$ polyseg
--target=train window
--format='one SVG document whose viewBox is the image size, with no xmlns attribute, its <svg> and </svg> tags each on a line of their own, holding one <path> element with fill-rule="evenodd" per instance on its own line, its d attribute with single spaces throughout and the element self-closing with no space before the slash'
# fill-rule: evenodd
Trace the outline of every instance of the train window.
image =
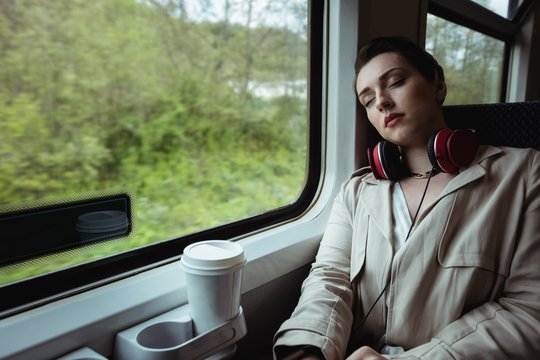
<svg viewBox="0 0 540 360">
<path fill-rule="evenodd" d="M 448 94 L 444 104 L 488 103 L 500 101 L 501 94 L 505 46 L 504 42 L 428 13 L 426 36 L 426 50 L 433 54 L 436 59 L 440 62 L 445 71 L 446 82 L 448 87 Z"/>
<path fill-rule="evenodd" d="M 0 5 L 0 161 L 0 211 L 5 213 L 13 210 L 119 193 L 129 194 L 132 205 L 133 229 L 130 236 L 0 267 L 0 286 L 40 275 L 162 243 L 175 244 L 161 249 L 170 255 L 151 256 L 141 252 L 134 253 L 151 261 L 180 253 L 184 245 L 197 240 L 192 235 L 228 237 L 237 235 L 240 230 L 225 227 L 246 220 L 243 231 L 260 228 L 262 221 L 246 222 L 263 216 L 265 225 L 284 218 L 282 213 L 303 199 L 310 181 L 319 179 L 320 171 L 312 171 L 319 161 L 309 154 L 320 152 L 320 145 L 310 140 L 320 138 L 320 118 L 308 126 L 310 119 L 317 118 L 317 110 L 307 98 L 322 91 L 314 85 L 322 79 L 310 45 L 311 13 L 323 5 L 310 5 L 307 0 L 285 1 L 253 0 L 237 1 L 101 0 L 10 1 Z"/>
</svg>

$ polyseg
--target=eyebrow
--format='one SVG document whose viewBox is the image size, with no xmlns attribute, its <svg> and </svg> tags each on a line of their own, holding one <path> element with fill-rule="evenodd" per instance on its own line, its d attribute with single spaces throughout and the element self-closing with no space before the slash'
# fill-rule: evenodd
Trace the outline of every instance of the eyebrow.
<svg viewBox="0 0 540 360">
<path fill-rule="evenodd" d="M 395 67 L 386 71 L 381 75 L 378 77 L 378 81 L 380 82 L 382 81 L 390 75 L 390 73 L 396 70 L 403 70 L 403 68 L 399 67 Z M 359 98 L 365 93 L 368 91 L 369 91 L 369 87 L 365 87 L 363 90 L 358 93 L 358 98 Z"/>
</svg>

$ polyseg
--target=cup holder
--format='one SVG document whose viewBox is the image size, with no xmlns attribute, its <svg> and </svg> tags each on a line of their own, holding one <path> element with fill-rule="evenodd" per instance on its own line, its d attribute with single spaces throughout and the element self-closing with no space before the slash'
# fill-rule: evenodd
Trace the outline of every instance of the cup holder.
<svg viewBox="0 0 540 360">
<path fill-rule="evenodd" d="M 247 332 L 245 320 L 241 307 L 238 315 L 234 318 L 205 333 L 194 336 L 193 331 L 193 325 L 188 306 L 183 306 L 150 320 L 123 331 L 117 334 L 114 351 L 114 360 L 169 360 L 178 359 L 201 360 L 205 359 L 214 360 L 220 360 L 229 359 L 234 356 L 236 349 L 236 342 L 242 338 Z"/>
<path fill-rule="evenodd" d="M 137 342 L 143 347 L 151 349 L 165 349 L 174 347 L 187 341 L 192 338 L 191 322 L 181 322 L 167 321 L 152 325 L 146 328 L 139 333 L 136 339 Z"/>
</svg>

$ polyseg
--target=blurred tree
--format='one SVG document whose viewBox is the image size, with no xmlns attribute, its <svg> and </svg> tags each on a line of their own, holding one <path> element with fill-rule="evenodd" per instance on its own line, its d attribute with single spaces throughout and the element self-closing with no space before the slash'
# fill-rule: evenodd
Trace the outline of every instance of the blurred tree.
<svg viewBox="0 0 540 360">
<path fill-rule="evenodd" d="M 448 87 L 448 93 L 445 103 L 450 104 L 483 103 L 498 102 L 501 91 L 502 69 L 504 54 L 504 43 L 472 30 L 455 24 L 432 15 L 428 15 L 428 26 L 426 34 L 426 50 L 430 51 L 445 70 L 446 80 Z"/>
</svg>

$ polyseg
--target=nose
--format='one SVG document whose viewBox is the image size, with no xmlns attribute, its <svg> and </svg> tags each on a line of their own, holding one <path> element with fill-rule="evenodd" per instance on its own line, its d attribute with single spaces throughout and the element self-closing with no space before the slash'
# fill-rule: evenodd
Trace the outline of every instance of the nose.
<svg viewBox="0 0 540 360">
<path fill-rule="evenodd" d="M 376 106 L 378 110 L 382 112 L 384 110 L 392 107 L 394 103 L 393 102 L 390 96 L 385 92 L 381 92 L 377 95 L 376 102 Z"/>
</svg>

